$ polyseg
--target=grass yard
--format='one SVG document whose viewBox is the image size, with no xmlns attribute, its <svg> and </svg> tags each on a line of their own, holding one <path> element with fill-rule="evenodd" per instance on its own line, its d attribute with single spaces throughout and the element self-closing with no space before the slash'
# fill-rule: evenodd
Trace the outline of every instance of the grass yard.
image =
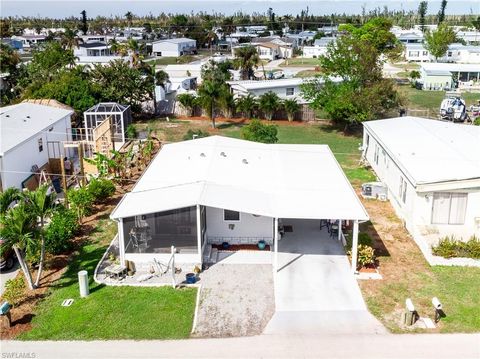
<svg viewBox="0 0 480 359">
<path fill-rule="evenodd" d="M 176 339 L 189 337 L 193 320 L 196 296 L 196 289 L 179 289 L 175 290 L 170 287 L 118 287 L 99 285 L 93 281 L 93 273 L 96 266 L 116 232 L 117 226 L 113 221 L 101 220 L 89 243 L 83 246 L 68 268 L 61 280 L 52 288 L 44 300 L 39 303 L 32 324 L 32 329 L 20 335 L 18 339 L 29 340 L 63 340 L 150 339 Z M 80 299 L 77 272 L 82 269 L 88 270 L 90 283 L 90 296 Z M 69 307 L 61 307 L 62 300 L 73 297 L 74 303 Z"/>
<path fill-rule="evenodd" d="M 297 66 L 298 67 L 319 66 L 319 59 L 317 58 L 306 58 L 296 57 L 298 58 L 293 58 L 287 59 L 279 66 L 284 67 L 293 67 Z"/>
<path fill-rule="evenodd" d="M 398 218 L 389 202 L 381 202 L 370 200 L 362 200 L 371 218 L 371 224 L 362 225 L 360 229 L 367 232 L 373 238 L 383 280 L 359 281 L 363 295 L 371 312 L 391 331 L 397 333 L 416 331 L 427 331 L 420 329 L 410 329 L 399 325 L 406 298 L 411 298 L 420 316 L 433 318 L 434 314 L 431 302 L 432 297 L 437 296 L 442 303 L 447 317 L 441 319 L 437 332 L 480 332 L 480 297 L 477 292 L 480 287 L 480 268 L 464 267 L 429 266 L 419 249 Z"/>
<path fill-rule="evenodd" d="M 322 73 L 321 71 L 309 70 L 303 70 L 299 72 L 294 76 L 300 78 L 313 77 L 321 75 Z"/>
<path fill-rule="evenodd" d="M 148 60 L 149 62 L 154 61 L 155 65 L 161 65 L 182 64 L 186 64 L 196 60 L 195 56 L 189 55 L 183 55 L 185 56 L 175 57 L 163 57 L 155 58 L 151 60 Z"/>
</svg>

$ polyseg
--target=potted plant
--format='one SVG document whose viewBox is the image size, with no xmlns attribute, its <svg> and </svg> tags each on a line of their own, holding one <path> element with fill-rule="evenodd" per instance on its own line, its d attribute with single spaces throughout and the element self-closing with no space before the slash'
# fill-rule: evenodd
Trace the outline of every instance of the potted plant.
<svg viewBox="0 0 480 359">
<path fill-rule="evenodd" d="M 266 247 L 266 242 L 264 240 L 260 240 L 257 244 L 257 245 L 260 250 L 264 250 Z"/>
</svg>

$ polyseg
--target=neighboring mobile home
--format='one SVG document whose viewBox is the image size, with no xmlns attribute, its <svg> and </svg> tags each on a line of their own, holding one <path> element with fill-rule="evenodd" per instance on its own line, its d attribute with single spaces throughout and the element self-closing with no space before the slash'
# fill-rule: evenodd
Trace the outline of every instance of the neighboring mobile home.
<svg viewBox="0 0 480 359">
<path fill-rule="evenodd" d="M 388 196 L 399 217 L 403 220 L 408 231 L 417 239 L 422 236 L 434 234 L 438 240 L 441 236 L 453 235 L 457 238 L 467 239 L 474 234 L 480 237 L 480 127 L 413 117 L 401 117 L 392 119 L 364 122 L 363 156 L 372 167 L 378 177 L 388 188 Z"/>
<path fill-rule="evenodd" d="M 176 57 L 188 54 L 193 54 L 197 52 L 196 44 L 196 40 L 185 38 L 173 38 L 175 39 L 160 40 L 152 43 L 152 52 L 154 56 L 161 57 Z"/>
<path fill-rule="evenodd" d="M 367 214 L 328 146 L 324 145 L 291 145 L 265 144 L 217 136 L 164 145 L 130 193 L 126 194 L 110 216 L 118 222 L 118 233 L 121 261 L 130 260 L 136 263 L 149 263 L 154 259 L 169 260 L 171 245 L 177 248 L 176 263 L 202 263 L 205 253 L 215 244 L 257 244 L 261 239 L 278 253 L 279 225 L 282 219 L 301 219 L 317 221 L 320 241 L 320 219 L 333 219 L 353 222 L 354 263 L 356 263 L 356 245 L 358 237 L 358 222 L 368 220 Z"/>
<path fill-rule="evenodd" d="M 23 183 L 34 173 L 31 168 L 41 168 L 49 162 L 49 158 L 59 158 L 60 142 L 71 140 L 71 120 L 72 110 L 31 103 L 27 102 L 0 108 L 0 189 L 5 189 L 10 187 L 23 188 Z"/>
</svg>

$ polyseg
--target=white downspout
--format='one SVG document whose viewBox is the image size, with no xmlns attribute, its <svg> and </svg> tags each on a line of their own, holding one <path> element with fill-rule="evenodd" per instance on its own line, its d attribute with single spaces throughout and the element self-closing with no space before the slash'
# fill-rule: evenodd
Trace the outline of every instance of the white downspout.
<svg viewBox="0 0 480 359">
<path fill-rule="evenodd" d="M 359 221 L 355 220 L 353 224 L 353 229 L 352 248 L 352 252 L 351 250 L 352 256 L 352 271 L 353 273 L 357 273 L 357 263 L 358 241 Z"/>
</svg>

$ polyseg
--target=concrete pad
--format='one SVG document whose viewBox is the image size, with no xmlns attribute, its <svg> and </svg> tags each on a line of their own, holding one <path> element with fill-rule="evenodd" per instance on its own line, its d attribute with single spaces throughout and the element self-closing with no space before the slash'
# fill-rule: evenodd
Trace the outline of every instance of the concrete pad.
<svg viewBox="0 0 480 359">
<path fill-rule="evenodd" d="M 271 251 L 238 251 L 234 252 L 222 251 L 220 250 L 218 253 L 218 259 L 217 263 L 226 264 L 272 264 L 272 255 L 273 255 Z"/>
<path fill-rule="evenodd" d="M 368 311 L 344 250 L 337 237 L 332 237 L 325 229 L 319 230 L 319 221 L 309 220 L 283 220 L 283 224 L 292 226 L 293 232 L 287 232 L 279 243 L 278 266 L 278 271 L 275 275 L 275 296 L 276 312 L 266 328 L 265 333 L 271 334 L 326 333 L 386 333 L 385 329 Z"/>
</svg>

